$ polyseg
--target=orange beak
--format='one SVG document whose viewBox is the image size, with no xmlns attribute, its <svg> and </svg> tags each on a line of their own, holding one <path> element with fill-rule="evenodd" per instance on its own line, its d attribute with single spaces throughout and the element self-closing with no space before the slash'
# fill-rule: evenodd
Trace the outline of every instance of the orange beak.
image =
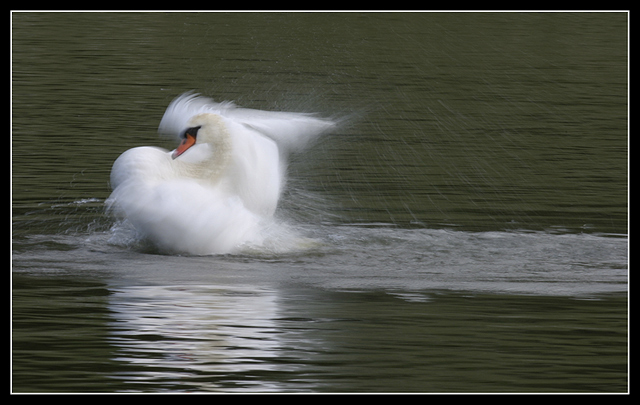
<svg viewBox="0 0 640 405">
<path fill-rule="evenodd" d="M 172 159 L 175 159 L 196 143 L 196 138 L 190 134 L 186 134 L 185 138 L 184 138 L 180 144 L 174 151 L 172 155 Z"/>
</svg>

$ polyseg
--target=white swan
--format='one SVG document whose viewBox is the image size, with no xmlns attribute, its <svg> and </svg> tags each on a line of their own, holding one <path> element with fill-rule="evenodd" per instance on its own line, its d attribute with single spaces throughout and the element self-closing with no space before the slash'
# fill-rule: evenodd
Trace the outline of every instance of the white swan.
<svg viewBox="0 0 640 405">
<path fill-rule="evenodd" d="M 313 138 L 333 127 L 334 122 L 303 113 L 271 112 L 239 108 L 231 103 L 217 103 L 210 99 L 186 92 L 168 106 L 158 131 L 179 136 L 182 140 L 179 146 L 171 152 L 155 147 L 138 147 L 125 151 L 114 163 L 111 174 L 112 193 L 108 201 L 109 208 L 118 213 L 131 223 L 141 237 L 147 239 L 164 251 L 176 253 L 205 254 L 232 253 L 244 245 L 261 245 L 264 236 L 262 231 L 270 226 L 285 181 L 286 157 L 290 152 L 302 149 Z"/>
</svg>

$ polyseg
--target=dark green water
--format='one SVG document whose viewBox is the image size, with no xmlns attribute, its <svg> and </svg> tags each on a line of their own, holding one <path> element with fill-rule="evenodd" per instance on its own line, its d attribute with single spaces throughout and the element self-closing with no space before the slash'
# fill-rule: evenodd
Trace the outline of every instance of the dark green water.
<svg viewBox="0 0 640 405">
<path fill-rule="evenodd" d="M 628 162 L 628 14 L 616 13 L 12 13 L 12 228 L 13 392 L 627 392 Z M 176 95 L 191 89 L 250 108 L 309 112 L 344 119 L 340 128 L 291 161 L 289 183 L 278 215 L 292 227 L 321 242 L 307 252 L 199 257 L 168 256 L 142 250 L 122 238 L 104 208 L 111 164 L 122 151 L 145 144 L 174 148 L 172 141 L 158 137 L 155 131 L 166 106 Z"/>
</svg>

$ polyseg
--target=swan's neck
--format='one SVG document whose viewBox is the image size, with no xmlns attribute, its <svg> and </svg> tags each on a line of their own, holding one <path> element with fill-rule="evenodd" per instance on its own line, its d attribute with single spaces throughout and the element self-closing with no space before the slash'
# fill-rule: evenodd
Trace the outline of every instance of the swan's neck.
<svg viewBox="0 0 640 405">
<path fill-rule="evenodd" d="M 192 160 L 190 159 L 178 159 L 174 162 L 177 166 L 176 168 L 180 176 L 188 177 L 215 183 L 219 181 L 226 169 L 228 169 L 231 158 L 231 153 L 232 149 L 231 140 L 228 133 L 223 126 L 216 131 L 216 136 L 207 143 L 199 146 L 201 150 L 193 151 L 201 155 Z"/>
</svg>

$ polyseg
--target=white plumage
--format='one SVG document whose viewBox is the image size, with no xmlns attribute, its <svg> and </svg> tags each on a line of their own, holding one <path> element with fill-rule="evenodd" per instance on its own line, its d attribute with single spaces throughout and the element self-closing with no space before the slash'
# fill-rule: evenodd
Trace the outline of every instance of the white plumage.
<svg viewBox="0 0 640 405">
<path fill-rule="evenodd" d="M 303 113 L 271 112 L 240 108 L 229 102 L 217 103 L 210 99 L 190 92 L 178 97 L 169 105 L 159 126 L 159 132 L 183 138 L 180 146 L 171 152 L 155 147 L 137 147 L 124 152 L 114 163 L 111 174 L 112 193 L 108 201 L 110 208 L 131 223 L 140 237 L 150 241 L 163 251 L 174 253 L 205 254 L 231 253 L 247 245 L 258 246 L 263 242 L 265 229 L 273 226 L 273 216 L 285 182 L 286 160 L 289 153 L 301 150 L 314 138 L 333 127 L 334 122 Z"/>
</svg>

